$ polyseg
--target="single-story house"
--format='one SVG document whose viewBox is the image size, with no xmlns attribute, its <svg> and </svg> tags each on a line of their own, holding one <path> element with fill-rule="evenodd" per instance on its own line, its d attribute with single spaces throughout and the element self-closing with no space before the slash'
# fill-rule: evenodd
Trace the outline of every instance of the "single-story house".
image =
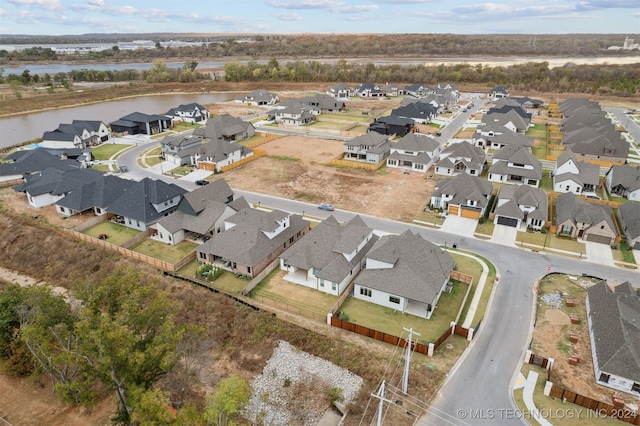
<svg viewBox="0 0 640 426">
<path fill-rule="evenodd" d="M 236 96 L 235 101 L 249 104 L 255 106 L 268 106 L 273 105 L 279 102 L 279 97 L 275 94 L 263 89 L 258 89 L 248 93 L 248 94 Z"/>
<path fill-rule="evenodd" d="M 437 182 L 431 197 L 431 206 L 437 209 L 441 209 L 449 214 L 470 218 L 477 219 L 484 214 L 489 202 L 493 189 L 493 185 L 489 182 L 476 176 L 472 176 L 465 174 L 460 174 L 454 177 L 442 179 Z"/>
<path fill-rule="evenodd" d="M 629 201 L 622 204 L 618 207 L 618 215 L 621 229 L 626 239 L 628 246 L 636 250 L 640 250 L 640 201 Z"/>
<path fill-rule="evenodd" d="M 139 112 L 134 112 L 110 123 L 110 126 L 113 133 L 119 133 L 132 135 L 141 134 L 154 135 L 162 132 L 171 127 L 172 119 L 168 117 L 155 114 L 147 114 Z"/>
<path fill-rule="evenodd" d="M 340 224 L 332 215 L 317 225 L 294 245 L 290 247 L 280 255 L 280 269 L 288 272 L 283 279 L 287 281 L 337 296 L 343 292 L 357 275 L 363 266 L 365 255 L 378 239 L 373 230 L 366 225 L 360 216 L 356 216 L 344 224 Z"/>
<path fill-rule="evenodd" d="M 617 235 L 616 227 L 612 215 L 612 210 L 610 206 L 594 204 L 579 199 L 575 194 L 568 192 L 558 196 L 556 200 L 556 213 L 555 222 L 557 226 L 557 235 L 566 236 L 573 238 L 581 238 L 587 241 L 597 242 L 610 245 L 615 242 Z"/>
<path fill-rule="evenodd" d="M 426 240 L 420 235 L 408 230 L 399 235 L 383 235 L 366 254 L 364 268 L 355 279 L 353 297 L 362 300 L 403 312 L 429 319 L 435 309 L 440 296 L 449 283 L 450 272 L 455 268 L 455 262 L 451 255 L 436 245 Z"/>
<path fill-rule="evenodd" d="M 640 201 L 640 166 L 636 165 L 614 165 L 606 172 L 606 183 L 607 189 L 610 194 L 625 197 L 630 200 Z"/>
<path fill-rule="evenodd" d="M 135 181 L 124 179 L 114 175 L 103 175 L 98 179 L 87 181 L 82 185 L 65 196 L 61 199 L 55 202 L 56 211 L 63 216 L 70 216 L 90 210 L 98 217 L 107 213 L 107 209 L 112 203 L 126 192 L 129 188 L 135 184 Z"/>
<path fill-rule="evenodd" d="M 392 135 L 403 136 L 414 131 L 415 127 L 415 123 L 413 119 L 391 115 L 389 116 L 379 117 L 372 122 L 369 126 L 369 132 L 375 132 L 384 135 Z"/>
<path fill-rule="evenodd" d="M 529 228 L 538 230 L 545 226 L 548 219 L 548 199 L 547 195 L 543 190 L 526 185 L 520 185 L 512 186 L 506 185 L 501 187 L 497 197 L 497 201 L 495 211 L 494 223 L 519 228 L 524 224 Z"/>
<path fill-rule="evenodd" d="M 640 340 L 640 297 L 637 289 L 628 281 L 611 288 L 605 280 L 587 289 L 586 307 L 595 377 L 596 383 L 638 397 L 640 396 L 640 357 L 638 353 L 638 347 Z"/>
<path fill-rule="evenodd" d="M 59 156 L 49 153 L 47 149 L 41 148 L 32 150 L 18 151 L 7 157 L 6 162 L 0 164 L 0 182 L 4 182 L 16 180 L 24 178 L 29 175 L 38 173 L 49 168 L 54 168 L 61 171 L 66 171 L 81 168 L 82 164 L 75 160 L 67 159 L 63 159 Z"/>
<path fill-rule="evenodd" d="M 224 229 L 196 248 L 198 261 L 209 263 L 235 273 L 250 277 L 254 277 L 264 270 L 272 262 L 277 261 L 281 253 L 310 231 L 310 223 L 303 219 L 301 215 L 287 213 L 279 210 L 265 211 L 249 208 L 245 208 L 224 221 Z"/>
</svg>

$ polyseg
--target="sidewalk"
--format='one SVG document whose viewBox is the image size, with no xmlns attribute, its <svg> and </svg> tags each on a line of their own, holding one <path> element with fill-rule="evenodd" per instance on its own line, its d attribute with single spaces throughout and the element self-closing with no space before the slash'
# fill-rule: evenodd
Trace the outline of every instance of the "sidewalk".
<svg viewBox="0 0 640 426">
<path fill-rule="evenodd" d="M 482 296 L 483 290 L 486 283 L 489 272 L 488 265 L 481 259 L 473 255 L 453 250 L 445 250 L 448 252 L 457 253 L 455 254 L 465 256 L 476 260 L 482 267 L 483 271 L 477 283 L 475 292 L 471 302 L 465 319 L 461 327 L 470 328 L 472 322 L 474 317 L 480 300 Z"/>
<path fill-rule="evenodd" d="M 545 426 L 554 426 L 549 421 L 542 417 L 535 404 L 533 400 L 533 395 L 538 378 L 539 374 L 533 371 L 530 371 L 528 376 L 524 385 L 523 393 L 523 397 L 526 408 L 530 417 L 536 420 L 540 425 Z"/>
</svg>

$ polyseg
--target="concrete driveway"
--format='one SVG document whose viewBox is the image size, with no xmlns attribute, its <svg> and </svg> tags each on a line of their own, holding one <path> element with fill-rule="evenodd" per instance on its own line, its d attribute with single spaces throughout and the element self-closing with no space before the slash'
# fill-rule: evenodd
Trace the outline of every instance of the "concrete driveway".
<svg viewBox="0 0 640 426">
<path fill-rule="evenodd" d="M 518 230 L 516 227 L 513 227 L 504 225 L 496 224 L 492 236 L 491 241 L 498 244 L 509 246 L 516 246 L 516 238 Z"/>
<path fill-rule="evenodd" d="M 591 262 L 609 266 L 615 266 L 613 259 L 611 247 L 609 245 L 593 242 L 587 241 L 583 241 L 585 245 L 586 249 L 586 254 L 587 260 Z"/>
<path fill-rule="evenodd" d="M 441 228 L 442 231 L 449 233 L 467 237 L 473 237 L 476 228 L 478 223 L 476 219 L 465 218 L 454 215 L 447 215 L 447 216 Z"/>
<path fill-rule="evenodd" d="M 213 174 L 213 172 L 207 170 L 201 169 L 197 169 L 192 172 L 180 178 L 179 180 L 189 181 L 190 182 L 194 182 L 198 180 L 205 179 L 209 176 Z"/>
</svg>

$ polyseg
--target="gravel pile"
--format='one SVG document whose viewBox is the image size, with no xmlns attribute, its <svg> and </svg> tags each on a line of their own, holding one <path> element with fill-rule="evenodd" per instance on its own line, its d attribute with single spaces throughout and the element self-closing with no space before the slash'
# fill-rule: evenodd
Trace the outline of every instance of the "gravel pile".
<svg viewBox="0 0 640 426">
<path fill-rule="evenodd" d="M 296 385 L 306 386 L 306 390 L 314 395 L 312 384 L 319 385 L 318 389 L 325 389 L 337 388 L 341 389 L 344 399 L 342 403 L 346 405 L 356 397 L 362 384 L 362 379 L 347 370 L 332 363 L 299 350 L 285 341 L 280 341 L 266 365 L 261 375 L 256 378 L 252 385 L 252 396 L 245 413 L 248 419 L 262 419 L 263 424 L 276 425 L 292 425 L 296 424 L 311 425 L 316 425 L 328 407 L 327 394 L 317 396 L 318 404 L 310 404 L 311 397 L 305 396 L 303 401 L 291 402 L 299 395 L 295 395 Z M 300 403 L 304 404 L 304 420 L 300 416 Z"/>
</svg>

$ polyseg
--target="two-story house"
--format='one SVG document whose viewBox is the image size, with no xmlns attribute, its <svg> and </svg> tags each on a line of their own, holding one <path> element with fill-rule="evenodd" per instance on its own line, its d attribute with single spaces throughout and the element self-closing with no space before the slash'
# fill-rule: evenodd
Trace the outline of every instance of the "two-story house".
<svg viewBox="0 0 640 426">
<path fill-rule="evenodd" d="M 344 154 L 343 158 L 347 160 L 378 164 L 384 161 L 389 156 L 390 152 L 391 143 L 387 136 L 374 132 L 369 132 L 365 134 L 344 142 Z"/>
<path fill-rule="evenodd" d="M 606 184 L 609 194 L 625 197 L 629 200 L 640 201 L 640 166 L 622 165 L 614 165 L 606 172 Z"/>
<path fill-rule="evenodd" d="M 489 169 L 488 174 L 488 180 L 494 182 L 522 185 L 521 184 L 538 187 L 542 178 L 542 164 L 530 151 L 523 147 L 510 145 L 502 148 L 493 155 L 492 164 Z"/>
<path fill-rule="evenodd" d="M 451 144 L 440 152 L 440 159 L 435 165 L 435 173 L 437 174 L 450 176 L 460 174 L 467 174 L 473 176 L 479 176 L 483 171 L 486 161 L 486 154 L 483 150 L 474 146 L 465 140 L 461 142 Z"/>
<path fill-rule="evenodd" d="M 355 216 L 345 224 L 341 224 L 331 216 L 318 224 L 306 235 L 280 255 L 280 268 L 288 273 L 284 276 L 284 280 L 320 291 L 338 296 L 344 291 L 362 268 L 364 256 L 378 239 L 373 230 L 366 225 L 360 216 Z"/>
<path fill-rule="evenodd" d="M 411 133 L 406 135 L 397 142 L 392 142 L 390 148 L 390 154 L 387 160 L 387 166 L 393 168 L 400 168 L 419 172 L 426 173 L 438 157 L 440 150 L 439 142 L 428 136 L 415 133 Z"/>
<path fill-rule="evenodd" d="M 571 149 L 566 149 L 562 154 L 558 156 L 553 174 L 553 184 L 554 192 L 571 192 L 577 195 L 586 194 L 594 194 L 599 183 L 599 166 L 585 161 L 579 161 Z"/>
<path fill-rule="evenodd" d="M 191 103 L 187 104 L 180 104 L 178 107 L 170 109 L 165 115 L 169 117 L 174 121 L 180 121 L 192 123 L 196 123 L 200 122 L 205 121 L 210 117 L 209 111 L 203 106 L 197 103 Z"/>
<path fill-rule="evenodd" d="M 484 214 L 488 205 L 493 189 L 493 185 L 489 182 L 476 176 L 472 176 L 465 174 L 460 174 L 452 178 L 446 178 L 438 181 L 431 196 L 431 206 L 437 209 L 441 209 L 449 214 L 469 218 L 477 219 Z"/>
<path fill-rule="evenodd" d="M 548 219 L 548 200 L 547 195 L 543 190 L 526 185 L 518 185 L 514 186 L 506 185 L 500 188 L 497 198 L 496 207 L 494 211 L 494 223 L 497 224 L 519 228 L 524 224 L 526 227 L 539 230 L 545 225 Z"/>
</svg>

